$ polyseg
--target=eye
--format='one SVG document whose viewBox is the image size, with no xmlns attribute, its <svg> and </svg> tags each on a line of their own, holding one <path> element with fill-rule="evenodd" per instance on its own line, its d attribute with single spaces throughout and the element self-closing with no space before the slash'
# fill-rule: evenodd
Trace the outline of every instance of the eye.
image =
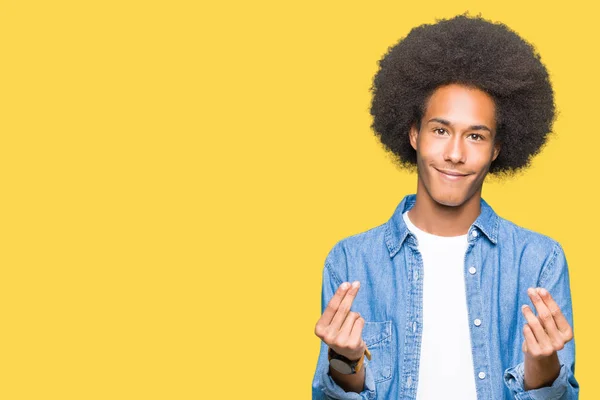
<svg viewBox="0 0 600 400">
<path fill-rule="evenodd" d="M 483 135 L 473 133 L 469 135 L 470 138 L 476 141 L 480 141 L 485 139 Z"/>
<path fill-rule="evenodd" d="M 443 128 L 434 128 L 434 132 L 439 134 L 442 135 L 443 135 L 448 132 Z"/>
</svg>

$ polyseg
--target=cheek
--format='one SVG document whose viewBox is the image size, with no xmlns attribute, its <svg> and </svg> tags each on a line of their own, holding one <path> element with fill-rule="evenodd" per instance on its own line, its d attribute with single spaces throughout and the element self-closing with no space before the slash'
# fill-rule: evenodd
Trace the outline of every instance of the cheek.
<svg viewBox="0 0 600 400">
<path fill-rule="evenodd" d="M 419 150 L 417 153 L 420 158 L 425 160 L 434 159 L 437 157 L 441 157 L 443 153 L 443 143 L 440 141 L 430 140 L 424 137 L 419 144 Z"/>
<path fill-rule="evenodd" d="M 474 152 L 472 154 L 471 160 L 473 165 L 479 170 L 487 169 L 493 160 L 493 152 L 491 148 L 486 148 L 484 149 L 478 149 Z"/>
</svg>

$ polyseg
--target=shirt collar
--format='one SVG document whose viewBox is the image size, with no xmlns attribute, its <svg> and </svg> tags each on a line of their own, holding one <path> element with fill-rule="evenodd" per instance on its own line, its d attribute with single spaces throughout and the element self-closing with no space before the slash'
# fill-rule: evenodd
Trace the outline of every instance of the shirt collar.
<svg viewBox="0 0 600 400">
<path fill-rule="evenodd" d="M 412 194 L 404 197 L 386 224 L 385 235 L 385 239 L 391 258 L 397 253 L 407 238 L 411 234 L 403 219 L 403 214 L 414 206 L 416 201 L 416 195 Z M 472 234 L 478 230 L 482 232 L 493 244 L 497 244 L 499 217 L 485 200 L 481 199 L 481 210 L 480 214 L 469 229 L 469 242 L 475 240 L 477 233 Z"/>
</svg>

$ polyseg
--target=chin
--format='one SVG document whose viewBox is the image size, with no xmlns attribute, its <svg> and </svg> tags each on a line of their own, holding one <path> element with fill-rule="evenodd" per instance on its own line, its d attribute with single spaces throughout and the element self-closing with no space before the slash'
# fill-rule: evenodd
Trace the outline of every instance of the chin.
<svg viewBox="0 0 600 400">
<path fill-rule="evenodd" d="M 447 194 L 439 196 L 432 196 L 433 200 L 437 203 L 444 206 L 451 207 L 457 207 L 463 205 L 467 201 L 467 197 L 463 195 L 455 194 L 454 195 L 450 194 Z"/>
<path fill-rule="evenodd" d="M 464 205 L 464 201 L 456 201 L 443 199 L 441 200 L 436 200 L 437 203 L 444 206 L 449 207 L 457 207 L 462 205 L 463 203 Z"/>
</svg>

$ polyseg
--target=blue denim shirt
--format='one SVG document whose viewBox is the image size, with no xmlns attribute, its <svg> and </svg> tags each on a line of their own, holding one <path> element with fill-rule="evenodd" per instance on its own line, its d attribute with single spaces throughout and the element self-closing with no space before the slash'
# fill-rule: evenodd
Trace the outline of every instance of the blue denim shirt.
<svg viewBox="0 0 600 400">
<path fill-rule="evenodd" d="M 551 293 L 574 331 L 569 279 L 566 257 L 560 244 L 548 237 L 520 227 L 498 216 L 482 198 L 481 213 L 468 231 L 468 247 L 465 255 L 464 274 L 469 321 L 481 320 L 481 325 L 469 324 L 477 395 L 477 399 L 578 399 L 579 385 L 575 378 L 575 344 L 573 338 L 558 354 L 561 365 L 560 374 L 551 386 L 525 392 L 523 384 L 524 369 L 523 328 L 526 322 L 521 310 L 522 304 L 528 304 L 535 310 L 527 294 L 528 287 L 544 287 Z M 360 393 L 345 392 L 328 374 L 327 345 L 322 341 L 312 389 L 312 399 L 415 399 L 418 384 L 420 351 L 422 334 L 423 264 L 417 245 L 417 240 L 404 223 L 402 214 L 414 206 L 416 195 L 405 196 L 388 222 L 367 231 L 339 241 L 327 255 L 323 272 L 322 313 L 341 282 L 359 280 L 361 287 L 351 309 L 360 313 L 366 322 L 363 331 L 363 337 L 372 355 L 372 360 L 365 359 L 365 389 Z"/>
</svg>

